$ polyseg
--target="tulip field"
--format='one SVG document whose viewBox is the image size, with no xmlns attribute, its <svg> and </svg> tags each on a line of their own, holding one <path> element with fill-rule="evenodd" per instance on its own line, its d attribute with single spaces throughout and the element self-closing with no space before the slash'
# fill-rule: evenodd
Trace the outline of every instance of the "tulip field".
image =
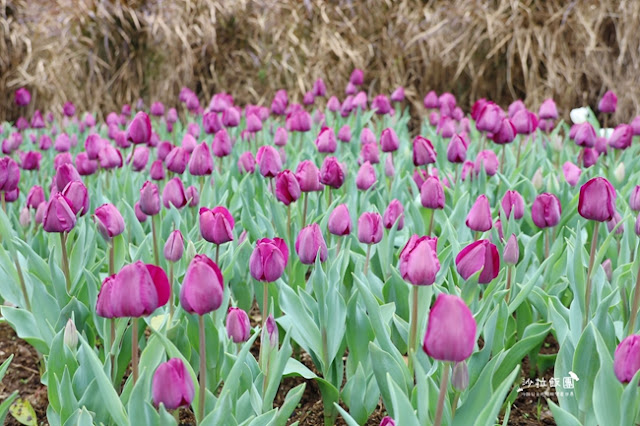
<svg viewBox="0 0 640 426">
<path fill-rule="evenodd" d="M 78 112 L 71 102 L 54 111 L 34 111 L 28 87 L 17 90 L 14 97 L 24 116 L 0 127 L 3 155 L 0 159 L 0 289 L 2 321 L 37 352 L 40 380 L 46 387 L 46 416 L 38 416 L 18 391 L 4 389 L 0 419 L 28 425 L 247 425 L 494 425 L 499 424 L 634 425 L 640 422 L 639 258 L 640 212 L 639 116 L 628 124 L 614 122 L 617 95 L 607 91 L 596 109 L 586 107 L 560 112 L 551 98 L 536 106 L 516 101 L 506 108 L 481 98 L 466 112 L 451 93 L 426 93 L 423 111 L 408 111 L 402 86 L 391 94 L 368 95 L 362 70 L 353 71 L 342 99 L 328 94 L 322 79 L 316 81 L 298 105 L 281 89 L 268 106 L 236 105 L 232 94 L 217 93 L 205 98 L 184 87 L 174 105 L 141 101 L 116 112 Z M 22 359 L 15 355 L 0 366 L 0 377 Z M 319 404 L 302 404 L 314 387 Z M 522 415 L 522 405 L 533 402 L 539 406 Z"/>
</svg>

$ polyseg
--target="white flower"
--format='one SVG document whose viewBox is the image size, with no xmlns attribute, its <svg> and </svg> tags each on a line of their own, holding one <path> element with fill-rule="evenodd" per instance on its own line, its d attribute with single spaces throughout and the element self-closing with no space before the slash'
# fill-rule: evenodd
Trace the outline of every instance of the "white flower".
<svg viewBox="0 0 640 426">
<path fill-rule="evenodd" d="M 589 116 L 590 112 L 588 107 L 580 107 L 582 108 L 578 108 L 571 110 L 570 115 L 572 122 L 576 124 L 580 124 L 586 122 Z"/>
<path fill-rule="evenodd" d="M 610 137 L 614 130 L 613 128 L 600 128 L 599 131 L 599 135 L 600 137 L 604 137 L 608 139 Z"/>
</svg>

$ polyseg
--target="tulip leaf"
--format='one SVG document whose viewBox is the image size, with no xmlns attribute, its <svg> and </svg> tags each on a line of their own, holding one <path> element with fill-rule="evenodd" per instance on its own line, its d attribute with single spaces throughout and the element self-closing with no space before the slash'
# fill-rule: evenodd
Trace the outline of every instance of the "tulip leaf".
<svg viewBox="0 0 640 426">
<path fill-rule="evenodd" d="M 303 395 L 306 387 L 306 383 L 301 383 L 301 384 L 291 389 L 287 394 L 285 398 L 284 402 L 280 407 L 274 420 L 274 424 L 278 425 L 285 424 L 290 417 L 297 406 Z"/>
<path fill-rule="evenodd" d="M 9 411 L 14 418 L 19 422 L 24 425 L 29 426 L 37 426 L 37 417 L 35 411 L 30 403 L 27 399 L 17 398 L 10 407 Z"/>
<path fill-rule="evenodd" d="M 406 394 L 392 378 L 391 374 L 387 374 L 386 379 L 388 386 L 391 404 L 386 407 L 393 407 L 394 418 L 398 425 L 416 426 L 420 425 L 414 409 L 406 395 Z"/>
<path fill-rule="evenodd" d="M 334 405 L 348 426 L 360 426 L 360 423 L 359 423 L 348 414 L 341 406 L 336 403 Z"/>
<path fill-rule="evenodd" d="M 575 417 L 570 413 L 557 405 L 551 400 L 547 398 L 547 403 L 552 412 L 554 419 L 556 423 L 565 426 L 582 426 L 582 423 Z"/>
</svg>

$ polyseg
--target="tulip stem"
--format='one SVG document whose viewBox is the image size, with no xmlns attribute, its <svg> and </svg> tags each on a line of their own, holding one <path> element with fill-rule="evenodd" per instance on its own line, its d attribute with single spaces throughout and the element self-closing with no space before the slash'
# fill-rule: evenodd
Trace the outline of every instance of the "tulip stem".
<svg viewBox="0 0 640 426">
<path fill-rule="evenodd" d="M 458 401 L 459 403 L 459 398 L 460 394 L 457 392 L 456 391 L 452 405 L 452 415 L 451 417 L 452 421 L 453 421 L 457 407 Z"/>
<path fill-rule="evenodd" d="M 443 411 L 444 405 L 444 401 L 447 390 L 449 378 L 449 363 L 445 362 L 441 380 L 437 406 L 436 414 L 434 422 L 434 426 L 440 426 L 442 421 Z"/>
<path fill-rule="evenodd" d="M 287 237 L 290 241 L 291 239 L 291 205 L 290 203 L 287 207 Z"/>
<path fill-rule="evenodd" d="M 435 209 L 431 209 L 430 208 L 431 212 L 428 231 L 427 235 L 430 236 L 431 236 L 433 230 L 435 211 Z"/>
<path fill-rule="evenodd" d="M 507 292 L 505 296 L 505 302 L 508 303 L 510 298 L 512 275 L 512 268 L 509 264 L 507 267 L 507 279 L 506 288 Z"/>
<path fill-rule="evenodd" d="M 302 227 L 304 228 L 306 224 L 306 219 L 308 204 L 308 196 L 306 192 L 303 193 L 304 203 L 302 221 Z"/>
<path fill-rule="evenodd" d="M 31 306 L 28 295 L 24 278 L 19 261 L 18 257 L 16 252 L 15 257 L 15 263 L 17 274 L 18 274 L 19 282 L 23 296 L 25 300 L 25 306 L 27 310 L 31 312 Z"/>
<path fill-rule="evenodd" d="M 635 327 L 635 323 L 640 302 L 640 267 L 636 279 L 636 285 L 634 290 L 634 294 L 631 311 L 630 315 L 628 333 L 630 335 L 634 333 Z"/>
<path fill-rule="evenodd" d="M 592 271 L 595 259 L 598 235 L 599 222 L 597 220 L 594 224 L 593 234 L 591 242 L 590 257 L 588 266 L 586 287 L 585 302 L 585 314 L 583 320 L 583 326 L 583 331 L 587 324 L 589 316 L 590 304 L 592 287 L 591 278 Z"/>
<path fill-rule="evenodd" d="M 198 414 L 198 418 L 199 422 L 203 422 L 205 405 L 206 383 L 206 350 L 204 316 L 199 316 L 200 361 L 200 373 L 199 395 Z"/>
<path fill-rule="evenodd" d="M 342 238 L 343 237 L 338 237 L 337 240 L 336 257 L 338 256 L 341 248 Z"/>
<path fill-rule="evenodd" d="M 216 244 L 216 250 L 215 262 L 219 267 L 219 249 L 220 245 L 218 244 Z"/>
<path fill-rule="evenodd" d="M 545 247 L 545 258 L 546 260 L 549 256 L 550 250 L 550 240 L 549 231 L 547 230 L 546 229 L 544 233 Z"/>
<path fill-rule="evenodd" d="M 7 213 L 6 204 L 5 193 L 4 191 L 0 191 L 0 196 L 2 207 L 2 209 L 5 214 Z"/>
<path fill-rule="evenodd" d="M 500 171 L 503 175 L 504 174 L 505 160 L 505 158 L 506 144 L 504 144 L 503 143 L 501 156 Z"/>
<path fill-rule="evenodd" d="M 115 254 L 114 256 L 115 248 L 113 242 L 109 242 L 109 257 L 108 272 L 109 276 L 110 276 L 114 275 L 115 267 L 115 258 L 114 260 Z"/>
<path fill-rule="evenodd" d="M 132 318 L 132 363 L 133 385 L 137 382 L 139 374 L 138 373 L 138 318 Z"/>
<path fill-rule="evenodd" d="M 518 168 L 520 160 L 522 145 L 523 144 L 522 137 L 520 136 L 518 136 L 517 141 L 518 147 L 517 152 L 516 169 Z"/>
<path fill-rule="evenodd" d="M 157 245 L 157 234 L 155 220 L 155 215 L 151 216 L 152 232 L 153 243 L 153 247 L 154 261 L 156 266 L 159 266 L 159 259 Z"/>
<path fill-rule="evenodd" d="M 365 277 L 367 276 L 370 258 L 371 244 L 368 244 L 367 249 L 366 257 L 364 267 L 364 273 Z"/>
<path fill-rule="evenodd" d="M 112 374 L 112 379 L 115 385 L 116 372 L 115 361 L 115 351 L 112 349 L 115 344 L 116 330 L 115 318 L 109 318 L 110 328 L 110 343 L 109 348 L 111 364 Z"/>
<path fill-rule="evenodd" d="M 172 318 L 174 314 L 174 293 L 173 289 L 174 277 L 174 262 L 170 262 L 169 267 L 169 281 L 170 287 L 169 308 L 169 313 L 170 315 L 169 320 L 169 325 L 171 322 Z"/>
<path fill-rule="evenodd" d="M 413 377 L 413 357 L 415 353 L 416 345 L 417 330 L 418 316 L 419 287 L 414 285 L 411 286 L 412 298 L 412 308 L 410 320 L 411 321 L 410 328 L 410 333 L 408 345 L 408 363 L 409 371 Z"/>
<path fill-rule="evenodd" d="M 66 283 L 66 287 L 68 294 L 71 290 L 71 284 L 69 267 L 67 250 L 66 245 L 66 232 L 61 232 L 60 235 L 61 244 L 62 252 L 62 261 L 63 273 L 65 277 Z"/>
</svg>

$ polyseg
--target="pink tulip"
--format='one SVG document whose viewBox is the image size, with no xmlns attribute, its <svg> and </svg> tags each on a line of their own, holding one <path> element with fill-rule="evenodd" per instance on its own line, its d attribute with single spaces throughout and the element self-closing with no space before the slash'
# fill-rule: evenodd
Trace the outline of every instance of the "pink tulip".
<svg viewBox="0 0 640 426">
<path fill-rule="evenodd" d="M 367 161 L 360 168 L 357 174 L 356 181 L 356 185 L 358 189 L 366 191 L 374 185 L 377 179 L 375 170 L 371 164 L 371 163 Z"/>
<path fill-rule="evenodd" d="M 181 231 L 176 229 L 171 232 L 163 248 L 163 252 L 165 259 L 171 262 L 177 262 L 182 258 L 184 250 L 184 240 Z"/>
<path fill-rule="evenodd" d="M 337 147 L 337 143 L 335 135 L 333 128 L 325 127 L 320 132 L 315 142 L 319 153 L 332 153 L 336 151 Z"/>
<path fill-rule="evenodd" d="M 346 174 L 346 166 L 342 163 L 338 162 L 337 157 L 327 157 L 323 162 L 320 171 L 320 183 L 331 187 L 336 189 L 340 188 L 343 184 L 345 180 Z"/>
<path fill-rule="evenodd" d="M 106 241 L 111 241 L 113 237 L 115 237 L 123 233 L 125 228 L 124 219 L 116 207 L 112 204 L 103 204 L 95 210 L 94 220 L 95 220 L 98 231 Z"/>
<path fill-rule="evenodd" d="M 358 221 L 358 240 L 364 244 L 376 244 L 380 242 L 383 236 L 383 229 L 382 218 L 379 213 L 365 212 L 360 217 Z"/>
<path fill-rule="evenodd" d="M 228 310 L 226 322 L 226 328 L 228 337 L 235 343 L 241 343 L 246 341 L 249 339 L 251 327 L 247 313 L 241 309 L 232 307 L 231 306 Z"/>
<path fill-rule="evenodd" d="M 420 188 L 421 204 L 422 202 L 423 207 L 431 209 L 443 209 L 445 205 L 445 196 L 443 187 L 438 177 L 436 176 L 428 176 Z"/>
<path fill-rule="evenodd" d="M 170 151 L 165 159 L 165 163 L 168 170 L 177 174 L 183 174 L 186 169 L 187 165 L 189 161 L 189 153 L 183 147 L 179 146 Z"/>
<path fill-rule="evenodd" d="M 337 236 L 342 236 L 351 234 L 352 223 L 349 211 L 346 204 L 341 204 L 336 206 L 329 216 L 328 223 L 328 229 L 330 233 Z"/>
<path fill-rule="evenodd" d="M 148 143 L 151 137 L 151 132 L 152 132 L 150 120 L 148 116 L 145 112 L 140 111 L 136 115 L 129 126 L 127 132 L 127 140 L 131 141 L 134 144 L 144 144 Z"/>
<path fill-rule="evenodd" d="M 152 384 L 152 393 L 154 405 L 158 408 L 162 403 L 167 410 L 171 411 L 181 407 L 188 407 L 192 403 L 195 393 L 194 384 L 192 379 L 181 358 L 173 358 L 168 361 L 159 365 L 154 374 Z"/>
<path fill-rule="evenodd" d="M 565 179 L 569 185 L 573 187 L 576 185 L 580 178 L 582 171 L 579 167 L 572 163 L 568 161 L 564 163 L 562 168 Z"/>
<path fill-rule="evenodd" d="M 71 181 L 66 185 L 62 191 L 62 193 L 70 203 L 69 205 L 74 214 L 77 215 L 84 216 L 89 210 L 89 200 L 88 191 L 85 185 L 79 181 Z"/>
<path fill-rule="evenodd" d="M 199 215 L 200 231 L 202 236 L 206 241 L 219 245 L 233 240 L 233 229 L 235 225 L 235 222 L 229 211 L 224 207 L 220 206 L 213 209 L 209 209 L 205 207 L 200 208 Z"/>
<path fill-rule="evenodd" d="M 338 133 L 338 139 L 342 142 L 346 143 L 350 142 L 351 138 L 351 130 L 348 124 L 344 124 L 340 129 Z"/>
<path fill-rule="evenodd" d="M 448 146 L 447 151 L 447 158 L 449 162 L 454 163 L 462 163 L 466 160 L 467 146 L 464 140 L 458 135 L 454 135 L 451 139 Z"/>
<path fill-rule="evenodd" d="M 162 200 L 165 207 L 169 209 L 172 204 L 175 208 L 179 209 L 183 207 L 187 204 L 187 200 L 185 191 L 183 183 L 181 179 L 176 177 L 169 180 L 163 189 Z"/>
<path fill-rule="evenodd" d="M 279 238 L 270 239 L 266 238 L 257 241 L 256 246 L 250 257 L 249 264 L 249 269 L 253 278 L 259 281 L 266 282 L 276 282 L 282 275 L 287 265 L 289 256 L 289 251 L 286 242 Z"/>
<path fill-rule="evenodd" d="M 43 225 L 43 229 L 47 232 L 54 233 L 69 232 L 74 228 L 76 221 L 76 216 L 71 208 L 71 201 L 66 198 L 62 193 L 57 193 L 52 196 L 50 201 L 46 204 L 42 221 Z"/>
<path fill-rule="evenodd" d="M 609 90 L 603 96 L 599 102 L 598 108 L 600 112 L 605 113 L 615 113 L 617 106 L 617 96 L 613 91 Z"/>
<path fill-rule="evenodd" d="M 500 259 L 497 247 L 488 240 L 484 239 L 471 243 L 460 251 L 455 260 L 457 270 L 463 279 L 467 280 L 473 275 L 481 271 L 478 280 L 478 284 L 488 284 L 498 276 L 500 269 Z"/>
<path fill-rule="evenodd" d="M 533 203 L 531 215 L 532 215 L 532 219 L 535 225 L 540 228 L 544 228 L 556 226 L 559 222 L 562 210 L 559 199 L 554 194 L 544 193 L 537 196 Z"/>
<path fill-rule="evenodd" d="M 325 261 L 327 257 L 327 247 L 318 224 L 314 223 L 303 228 L 298 235 L 295 244 L 295 249 L 300 259 L 301 263 L 306 264 L 314 264 L 318 255 L 319 255 L 321 263 Z"/>
<path fill-rule="evenodd" d="M 255 171 L 255 167 L 256 163 L 252 153 L 248 151 L 240 155 L 238 162 L 238 169 L 240 173 L 252 173 Z"/>
<path fill-rule="evenodd" d="M 380 143 L 382 152 L 393 152 L 397 150 L 399 146 L 399 140 L 397 135 L 393 128 L 385 128 L 382 132 L 380 139 Z"/>
<path fill-rule="evenodd" d="M 593 220 L 603 222 L 611 220 L 614 216 L 616 212 L 615 203 L 616 197 L 616 193 L 615 189 L 607 179 L 601 177 L 597 177 L 590 180 L 583 185 L 580 190 L 578 209 L 579 214 L 587 220 Z"/>
<path fill-rule="evenodd" d="M 436 153 L 431 142 L 427 139 L 421 136 L 417 136 L 413 141 L 413 162 L 415 166 L 427 165 L 435 162 L 437 154 Z"/>
<path fill-rule="evenodd" d="M 414 285 L 432 285 L 435 281 L 437 274 L 440 269 L 440 264 L 437 255 L 437 238 L 433 238 L 426 236 L 421 237 L 413 234 L 401 252 L 399 259 L 399 270 L 403 279 Z"/>
<path fill-rule="evenodd" d="M 158 186 L 150 181 L 146 181 L 143 185 L 140 191 L 140 210 L 146 215 L 152 216 L 158 214 L 160 210 L 161 206 L 159 193 Z"/>
<path fill-rule="evenodd" d="M 320 181 L 320 171 L 311 160 L 305 160 L 298 164 L 295 175 L 297 179 L 302 192 L 309 192 L 320 191 L 324 188 Z"/>
<path fill-rule="evenodd" d="M 510 217 L 513 211 L 513 218 L 517 220 L 521 219 L 524 214 L 524 201 L 521 195 L 516 191 L 512 190 L 508 190 L 503 197 L 501 203 L 502 209 L 504 212 L 506 218 Z"/>
<path fill-rule="evenodd" d="M 488 198 L 483 194 L 477 198 L 467 216 L 465 223 L 471 229 L 478 232 L 484 232 L 490 230 L 492 227 L 492 220 Z"/>
<path fill-rule="evenodd" d="M 276 175 L 275 194 L 278 200 L 287 206 L 299 199 L 301 192 L 300 184 L 293 173 L 289 170 L 284 170 Z"/>
<path fill-rule="evenodd" d="M 383 215 L 383 224 L 386 229 L 391 229 L 397 221 L 398 224 L 397 230 L 401 230 L 404 226 L 404 207 L 398 199 L 393 199 L 389 204 Z"/>
<path fill-rule="evenodd" d="M 631 381 L 640 368 L 640 335 L 632 334 L 621 341 L 614 353 L 614 361 L 613 365 L 615 374 L 619 381 L 623 383 L 627 383 Z"/>
<path fill-rule="evenodd" d="M 278 172 L 282 169 L 282 163 L 280 155 L 276 149 L 271 146 L 261 146 L 258 150 L 256 157 L 256 160 L 259 167 L 260 173 L 265 177 L 271 178 L 276 176 Z"/>
<path fill-rule="evenodd" d="M 473 352 L 476 339 L 476 322 L 471 312 L 462 299 L 457 296 L 440 293 L 430 311 L 427 328 L 423 344 L 424 351 L 431 357 L 437 360 L 461 362 L 468 358 Z"/>
<path fill-rule="evenodd" d="M 546 99 L 541 105 L 539 109 L 538 115 L 541 120 L 556 120 L 558 117 L 558 112 L 555 103 L 553 99 Z"/>
</svg>

